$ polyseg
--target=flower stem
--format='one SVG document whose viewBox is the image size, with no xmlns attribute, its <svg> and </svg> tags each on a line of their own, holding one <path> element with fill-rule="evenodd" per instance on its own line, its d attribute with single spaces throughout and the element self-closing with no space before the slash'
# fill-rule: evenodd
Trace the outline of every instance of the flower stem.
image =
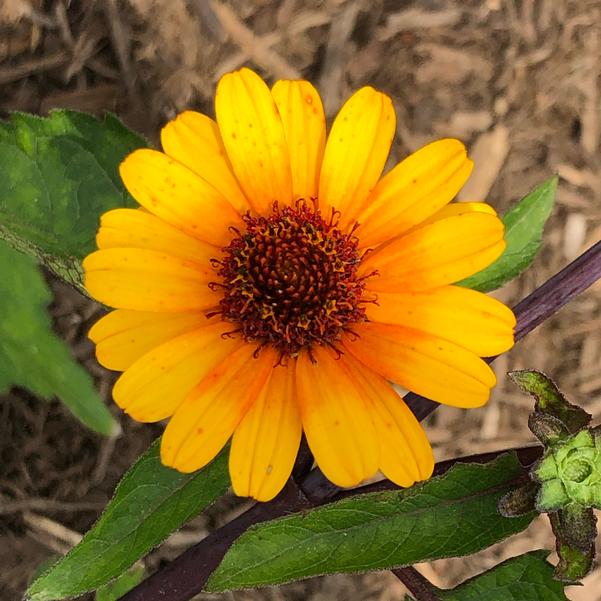
<svg viewBox="0 0 601 601">
<path fill-rule="evenodd" d="M 400 580 L 413 595 L 417 601 L 440 601 L 435 588 L 427 579 L 412 566 L 400 568 L 391 570 L 396 577 Z"/>
<path fill-rule="evenodd" d="M 230 522 L 212 533 L 177 557 L 174 561 L 151 576 L 120 598 L 120 601 L 187 601 L 202 591 L 210 575 L 217 567 L 233 542 L 252 525 L 312 507 L 291 478 L 284 489 L 273 501 L 266 503 L 258 503 Z"/>
<path fill-rule="evenodd" d="M 364 486 L 354 490 L 328 489 L 329 495 L 319 495 L 320 489 L 313 491 L 313 498 L 308 500 L 291 479 L 283 491 L 274 500 L 267 503 L 258 503 L 224 526 L 212 533 L 178 557 L 169 565 L 155 573 L 122 597 L 119 601 L 187 601 L 197 594 L 201 592 L 211 574 L 219 564 L 227 551 L 236 539 L 252 525 L 281 517 L 288 514 L 317 507 L 331 501 L 362 494 L 399 488 L 394 484 L 387 480 Z M 512 450 L 504 450 L 447 460 L 436 464 L 434 474 L 442 475 L 457 463 L 486 463 L 493 460 L 501 454 Z M 514 449 L 522 465 L 528 465 L 540 457 L 543 448 L 539 446 L 529 446 Z M 315 469 L 303 480 L 303 489 L 310 489 L 306 482 L 320 482 L 314 478 Z M 403 580 L 412 593 L 416 595 L 419 601 L 436 601 L 436 597 L 420 596 Z M 412 578 L 406 571 L 408 567 L 401 570 L 405 578 Z"/>
<path fill-rule="evenodd" d="M 522 338 L 555 313 L 573 298 L 595 283 L 601 276 L 601 240 L 567 266 L 515 306 L 514 311 L 518 321 L 515 331 L 515 337 L 516 341 Z"/>
</svg>

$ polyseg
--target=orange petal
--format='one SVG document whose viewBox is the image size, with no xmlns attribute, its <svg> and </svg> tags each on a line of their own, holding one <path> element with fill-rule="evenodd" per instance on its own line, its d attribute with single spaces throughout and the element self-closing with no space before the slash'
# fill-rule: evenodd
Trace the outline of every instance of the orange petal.
<svg viewBox="0 0 601 601">
<path fill-rule="evenodd" d="M 490 390 L 496 383 L 494 372 L 482 359 L 464 348 L 434 335 L 400 326 L 375 323 L 356 324 L 353 328 L 359 339 L 345 342 L 345 348 L 368 367 L 388 379 L 410 390 L 440 403 L 466 408 L 477 407 L 486 403 L 490 394 Z"/>
<path fill-rule="evenodd" d="M 415 293 L 393 293 L 381 292 L 377 293 L 377 304 L 366 305 L 366 313 L 370 321 L 398 325 L 429 333 L 459 345 L 480 356 L 491 356 L 507 351 L 514 344 L 513 331 L 516 321 L 512 311 L 502 303 L 480 292 L 456 286 L 446 286 L 429 292 Z"/>
<path fill-rule="evenodd" d="M 280 80 L 272 87 L 272 93 L 281 117 L 289 149 L 292 180 L 293 195 L 294 199 L 303 198 L 307 200 L 317 198 L 319 177 L 325 145 L 326 133 L 326 124 L 324 111 L 320 96 L 313 86 L 307 81 Z"/>
<path fill-rule="evenodd" d="M 140 149 L 129 155 L 120 165 L 120 174 L 127 189 L 140 204 L 152 213 L 179 229 L 206 242 L 222 247 L 231 236 L 228 227 L 233 226 L 242 227 L 243 223 L 239 214 L 219 191 L 184 165 L 162 153 L 151 149 Z"/>
<path fill-rule="evenodd" d="M 374 475 L 378 468 L 379 454 L 379 445 L 367 403 L 358 387 L 343 367 L 342 358 L 338 360 L 332 356 L 332 352 L 321 347 L 316 347 L 312 351 L 317 363 L 312 363 L 308 353 L 303 351 L 297 359 L 297 389 L 304 431 L 309 445 L 317 463 L 327 478 L 338 486 L 348 487 L 353 486 Z"/>
<path fill-rule="evenodd" d="M 109 369 L 119 371 L 124 371 L 143 355 L 165 342 L 187 332 L 208 324 L 207 318 L 201 313 L 160 313 L 124 310 L 118 309 L 101 318 L 91 329 L 88 335 L 90 339 L 96 343 L 96 356 L 100 364 Z"/>
<path fill-rule="evenodd" d="M 362 391 L 371 408 L 371 415 L 380 447 L 380 469 L 385 476 L 400 486 L 408 487 L 419 481 L 429 478 L 432 474 L 434 463 L 432 450 L 423 428 L 400 396 L 396 393 L 387 381 L 358 361 L 349 353 L 344 356 L 344 364 Z"/>
<path fill-rule="evenodd" d="M 156 251 L 137 248 L 111 248 L 97 251 L 87 256 L 83 262 L 85 288 L 94 298 L 112 307 L 132 310 L 165 312 L 196 311 L 213 307 L 219 302 L 219 295 L 209 289 L 208 284 L 216 276 L 209 265 L 200 265 L 191 261 Z"/>
<path fill-rule="evenodd" d="M 185 111 L 168 123 L 161 131 L 161 143 L 166 154 L 174 158 L 196 173 L 210 184 L 222 194 L 238 212 L 243 213 L 250 209 L 250 204 L 244 195 L 234 174 L 223 144 L 217 123 L 205 115 L 194 111 Z"/>
<path fill-rule="evenodd" d="M 201 468 L 211 461 L 222 448 L 257 397 L 267 381 L 277 360 L 276 352 L 271 348 L 264 349 L 256 359 L 253 355 L 257 349 L 254 345 L 244 344 L 211 370 L 201 382 L 195 387 L 177 410 L 164 432 L 161 444 L 161 457 L 163 464 L 187 473 Z"/>
<path fill-rule="evenodd" d="M 244 343 L 238 338 L 223 337 L 223 333 L 230 329 L 230 325 L 220 322 L 199 328 L 168 341 L 145 354 L 120 376 L 113 389 L 114 400 L 125 412 L 138 421 L 145 422 L 159 421 L 172 415 L 190 391 L 218 364 Z"/>
<path fill-rule="evenodd" d="M 390 98 L 370 87 L 364 87 L 352 95 L 342 107 L 335 120 L 327 140 L 319 184 L 319 201 L 325 216 L 332 207 L 341 212 L 340 226 L 345 227 L 353 222 L 382 173 L 394 135 L 396 118 Z"/>
<path fill-rule="evenodd" d="M 444 139 L 428 144 L 409 156 L 384 176 L 373 190 L 362 212 L 356 217 L 361 225 L 357 232 L 362 247 L 374 246 L 404 233 L 430 216 L 452 200 L 468 179 L 473 167 L 472 161 L 468 158 L 464 145 L 456 139 Z"/>
<path fill-rule="evenodd" d="M 209 267 L 211 259 L 219 256 L 220 252 L 216 247 L 184 233 L 143 209 L 123 209 L 110 210 L 101 216 L 101 225 L 96 238 L 97 245 L 101 249 L 114 248 L 141 248 L 158 251 L 189 260 L 201 265 Z"/>
<path fill-rule="evenodd" d="M 503 222 L 495 216 L 480 212 L 472 212 L 446 218 L 422 227 L 417 228 L 408 234 L 380 247 L 367 255 L 359 269 L 359 273 L 364 274 L 377 270 L 378 275 L 369 279 L 367 286 L 370 290 L 394 292 L 421 291 L 439 287 L 456 282 L 483 269 L 497 259 L 502 253 L 505 247 Z"/>
<path fill-rule="evenodd" d="M 298 452 L 302 431 L 302 427 L 295 386 L 295 361 L 291 361 L 291 366 L 276 367 L 261 393 L 235 430 L 232 441 L 229 459 L 230 471 L 234 492 L 239 496 L 248 496 L 260 501 L 269 501 L 280 492 L 290 475 Z"/>
<path fill-rule="evenodd" d="M 288 147 L 279 111 L 268 87 L 257 74 L 246 68 L 224 75 L 218 83 L 215 100 L 215 108 L 222 139 L 234 171 L 241 186 L 254 209 L 258 212 L 265 213 L 269 211 L 274 201 L 289 205 L 292 195 L 292 182 Z"/>
</svg>

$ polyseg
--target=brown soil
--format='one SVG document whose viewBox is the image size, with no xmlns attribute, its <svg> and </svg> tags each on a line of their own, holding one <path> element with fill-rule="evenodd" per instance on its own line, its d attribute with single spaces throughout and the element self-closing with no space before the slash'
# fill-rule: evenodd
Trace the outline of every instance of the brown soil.
<svg viewBox="0 0 601 601">
<path fill-rule="evenodd" d="M 547 230 L 542 251 L 530 271 L 497 294 L 509 304 L 519 300 L 601 236 L 600 84 L 601 6 L 597 0 L 427 0 L 254 0 L 177 0 L 4 0 L 0 5 L 0 113 L 19 110 L 42 114 L 58 106 L 98 113 L 109 109 L 154 141 L 162 123 L 189 106 L 210 112 L 215 83 L 221 74 L 248 63 L 270 79 L 300 76 L 313 80 L 321 90 L 330 117 L 350 91 L 368 83 L 392 95 L 398 115 L 398 136 L 391 156 L 394 161 L 436 137 L 456 136 L 468 143 L 477 168 L 462 198 L 487 199 L 501 211 L 555 171 L 561 176 L 557 207 Z M 0 601 L 19 599 L 30 576 L 54 554 L 65 552 L 93 522 L 122 474 L 161 429 L 121 418 L 125 435 L 111 443 L 84 430 L 58 403 L 44 403 L 19 389 L 0 399 Z M 438 458 L 517 445 L 533 440 L 525 423 L 531 404 L 502 375 L 509 369 L 535 367 L 551 375 L 568 395 L 598 417 L 601 410 L 601 287 L 595 286 L 494 364 L 501 381 L 486 409 L 468 412 L 443 407 L 427 423 Z M 404 588 L 390 572 L 364 575 L 325 577 L 276 589 L 199 598 L 298 600 L 360 599 L 401 600 Z M 56 296 L 52 309 L 57 331 L 72 345 L 74 355 L 89 368 L 108 404 L 113 376 L 98 366 L 85 333 L 101 309 L 59 282 L 51 281 Z M 419 569 L 439 586 L 450 586 L 512 555 L 553 544 L 547 523 L 541 518 L 527 532 L 470 558 L 439 561 Z M 146 560 L 151 571 L 239 511 L 240 501 L 228 498 L 174 537 Z M 567 592 L 574 601 L 601 601 L 601 570 L 588 576 L 584 586 Z"/>
</svg>

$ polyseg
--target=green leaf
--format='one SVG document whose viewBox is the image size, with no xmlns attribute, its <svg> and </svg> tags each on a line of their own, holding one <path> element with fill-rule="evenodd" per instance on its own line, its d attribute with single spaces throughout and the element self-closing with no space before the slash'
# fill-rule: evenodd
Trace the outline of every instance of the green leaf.
<svg viewBox="0 0 601 601">
<path fill-rule="evenodd" d="M 513 480 L 524 471 L 514 454 L 504 454 L 488 465 L 458 464 L 445 474 L 409 489 L 357 495 L 310 511 L 257 525 L 251 528 L 236 541 L 208 581 L 207 590 L 214 592 L 282 583 L 303 578 L 330 573 L 386 569 L 444 557 L 451 557 L 473 553 L 524 529 L 532 519 L 533 514 L 516 518 L 503 518 L 497 511 L 497 504 L 501 496 L 514 487 Z"/>
<path fill-rule="evenodd" d="M 562 584 L 553 579 L 553 567 L 545 560 L 549 552 L 540 550 L 527 553 L 510 559 L 498 565 L 492 569 L 465 582 L 453 589 L 436 592 L 441 601 L 568 601 Z"/>
<path fill-rule="evenodd" d="M 132 568 L 113 581 L 103 586 L 96 592 L 95 601 L 116 601 L 132 589 L 142 581 L 144 577 L 144 567 L 139 565 Z"/>
<path fill-rule="evenodd" d="M 228 450 L 223 450 L 206 468 L 190 474 L 183 474 L 161 464 L 158 439 L 145 454 L 141 456 L 121 481 L 99 520 L 86 534 L 80 543 L 46 573 L 32 584 L 26 595 L 33 601 L 50 601 L 78 595 L 98 588 L 121 574 L 136 561 L 165 539 L 168 535 L 201 512 L 226 492 L 230 484 L 228 472 Z"/>
<path fill-rule="evenodd" d="M 544 226 L 553 208 L 558 180 L 556 175 L 537 187 L 521 200 L 511 209 L 504 216 L 506 248 L 502 255 L 490 266 L 472 276 L 461 281 L 458 285 L 485 292 L 497 289 L 520 274 L 531 264 L 540 247 Z"/>
<path fill-rule="evenodd" d="M 30 254 L 65 280 L 81 288 L 81 273 L 80 260 L 95 248 L 94 240 L 100 215 L 111 208 L 136 205 L 125 189 L 119 177 L 118 166 L 122 159 L 136 148 L 147 145 L 144 139 L 129 131 L 114 115 L 107 115 L 102 122 L 91 116 L 73 111 L 59 110 L 44 118 L 15 112 L 8 123 L 3 123 L 0 129 L 0 179 L 3 183 L 0 193 L 0 238 L 5 238 L 13 247 Z"/>
<path fill-rule="evenodd" d="M 33 259 L 14 250 L 0 239 L 0 342 L 0 394 L 14 386 L 21 386 L 47 400 L 57 397 L 88 427 L 104 435 L 117 434 L 118 426 L 95 390 L 91 377 L 72 357 L 66 344 L 53 333 L 46 307 L 51 300 L 51 295 L 38 268 Z"/>
</svg>

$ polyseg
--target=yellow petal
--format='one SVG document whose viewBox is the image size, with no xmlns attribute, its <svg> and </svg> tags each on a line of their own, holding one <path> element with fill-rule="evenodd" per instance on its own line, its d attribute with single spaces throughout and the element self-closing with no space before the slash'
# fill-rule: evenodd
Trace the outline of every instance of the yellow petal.
<svg viewBox="0 0 601 601">
<path fill-rule="evenodd" d="M 248 411 L 234 432 L 229 459 L 230 473 L 234 492 L 239 496 L 248 496 L 260 501 L 269 501 L 280 492 L 290 475 L 299 449 L 302 428 L 295 386 L 295 361 L 291 361 L 291 365 L 284 367 L 276 367 L 257 400 Z"/>
<path fill-rule="evenodd" d="M 513 331 L 516 321 L 512 311 L 502 303 L 480 292 L 457 286 L 446 286 L 429 292 L 415 293 L 393 293 L 381 292 L 377 293 L 377 304 L 366 304 L 366 313 L 370 321 L 404 326 L 438 336 L 463 347 L 480 356 L 492 356 L 506 351 L 514 345 Z"/>
<path fill-rule="evenodd" d="M 390 98 L 370 87 L 364 87 L 351 96 L 342 107 L 335 120 L 327 140 L 319 184 L 319 202 L 325 216 L 332 207 L 341 212 L 340 226 L 344 227 L 352 223 L 378 180 L 384 167 L 394 135 L 396 118 Z"/>
<path fill-rule="evenodd" d="M 263 349 L 257 359 L 253 355 L 256 349 L 254 345 L 244 344 L 211 370 L 201 382 L 191 392 L 170 421 L 164 433 L 161 444 L 161 459 L 164 464 L 186 473 L 197 470 L 209 463 L 223 447 L 265 384 L 277 360 L 276 352 L 271 348 Z"/>
<path fill-rule="evenodd" d="M 358 336 L 358 340 L 345 342 L 345 348 L 367 366 L 387 379 L 428 398 L 441 403 L 464 408 L 477 407 L 486 403 L 490 394 L 490 390 L 496 383 L 494 372 L 480 357 L 462 347 L 430 334 L 405 327 L 371 322 L 363 324 L 356 324 L 352 329 Z"/>
<path fill-rule="evenodd" d="M 481 202 L 453 202 L 448 204 L 416 226 L 421 227 L 449 217 L 461 215 L 469 213 L 485 213 L 493 216 L 497 216 L 497 213 L 491 205 Z"/>
<path fill-rule="evenodd" d="M 479 212 L 472 212 L 446 218 L 417 229 L 377 249 L 367 255 L 359 269 L 359 273 L 366 274 L 376 269 L 379 275 L 369 278 L 367 286 L 370 290 L 396 292 L 427 290 L 456 282 L 481 270 L 497 259 L 502 253 L 505 247 L 503 222 L 495 216 Z"/>
<path fill-rule="evenodd" d="M 364 398 L 368 400 L 371 408 L 371 415 L 380 447 L 379 468 L 385 476 L 400 486 L 408 487 L 419 481 L 429 478 L 432 474 L 434 463 L 433 453 L 430 444 L 422 427 L 405 403 L 386 380 L 355 359 L 352 354 L 348 353 L 344 357 L 344 362 L 363 393 Z"/>
<path fill-rule="evenodd" d="M 161 131 L 161 143 L 166 154 L 174 158 L 199 175 L 221 193 L 239 213 L 243 213 L 250 209 L 250 204 L 244 195 L 234 174 L 225 150 L 218 127 L 215 121 L 200 113 L 192 111 L 185 111 L 167 124 Z"/>
<path fill-rule="evenodd" d="M 97 244 L 100 249 L 115 248 L 141 248 L 163 252 L 178 257 L 190 260 L 201 265 L 209 266 L 211 259 L 220 256 L 220 251 L 216 247 L 184 233 L 143 209 L 123 209 L 110 210 L 101 216 L 101 225 L 96 237 Z"/>
<path fill-rule="evenodd" d="M 313 363 L 307 352 L 302 352 L 297 359 L 297 389 L 304 431 L 309 445 L 317 463 L 327 478 L 338 486 L 348 487 L 353 486 L 374 475 L 378 468 L 379 454 L 379 446 L 367 403 L 358 387 L 342 365 L 343 358 L 337 359 L 332 356 L 332 352 L 321 347 L 315 347 L 312 352 L 317 362 Z"/>
<path fill-rule="evenodd" d="M 319 177 L 325 144 L 326 132 L 326 124 L 324 111 L 320 96 L 313 86 L 307 81 L 280 80 L 272 87 L 272 93 L 281 116 L 289 149 L 292 180 L 293 195 L 294 199 L 303 198 L 307 200 L 317 198 Z"/>
<path fill-rule="evenodd" d="M 145 422 L 159 421 L 172 415 L 187 395 L 210 371 L 244 343 L 239 338 L 223 337 L 223 333 L 230 329 L 230 324 L 216 323 L 196 329 L 164 343 L 144 355 L 120 376 L 113 389 L 114 400 L 125 412 L 138 421 Z"/>
<path fill-rule="evenodd" d="M 129 155 L 120 165 L 120 174 L 127 189 L 138 202 L 149 211 L 184 232 L 206 242 L 220 247 L 226 244 L 231 235 L 228 228 L 232 226 L 242 227 L 243 223 L 239 214 L 218 190 L 182 164 L 162 153 L 151 149 L 140 149 Z"/>
<path fill-rule="evenodd" d="M 357 217 L 360 227 L 357 231 L 361 247 L 375 246 L 385 241 L 402 234 L 432 215 L 452 200 L 468 179 L 473 167 L 472 161 L 468 158 L 464 145 L 456 139 L 444 139 L 429 144 L 420 149 L 401 162 L 382 178 L 371 194 L 363 210 Z"/>
<path fill-rule="evenodd" d="M 246 68 L 224 75 L 218 83 L 215 100 L 216 115 L 222 139 L 235 174 L 247 198 L 256 211 L 262 213 L 270 212 L 274 200 L 287 205 L 291 202 L 292 186 L 289 153 L 281 118 L 278 109 L 269 89 L 257 74 Z"/>
<path fill-rule="evenodd" d="M 112 307 L 132 310 L 169 312 L 202 310 L 216 306 L 219 302 L 220 296 L 209 289 L 208 283 L 216 277 L 209 265 L 200 265 L 191 261 L 156 251 L 137 248 L 110 248 L 97 251 L 87 256 L 83 261 L 84 275 L 84 284 L 88 292 L 97 300 Z"/>
<path fill-rule="evenodd" d="M 160 313 L 124 310 L 118 309 L 101 318 L 91 329 L 88 335 L 96 344 L 96 356 L 100 364 L 109 369 L 119 371 L 124 371 L 147 352 L 167 341 L 189 331 L 197 329 L 201 326 L 209 323 L 204 314 L 200 313 Z"/>
</svg>

